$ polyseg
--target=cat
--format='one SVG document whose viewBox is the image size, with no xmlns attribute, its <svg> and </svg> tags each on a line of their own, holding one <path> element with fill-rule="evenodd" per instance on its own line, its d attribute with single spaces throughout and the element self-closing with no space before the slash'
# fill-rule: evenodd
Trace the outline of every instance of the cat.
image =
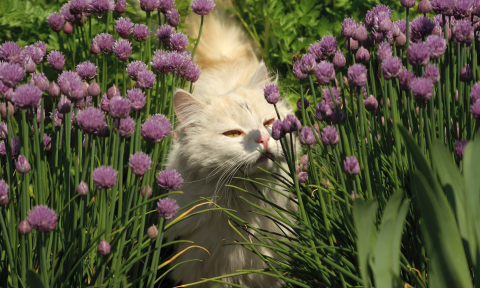
<svg viewBox="0 0 480 288">
<path fill-rule="evenodd" d="M 281 169 L 256 149 L 262 151 L 285 164 L 280 143 L 272 138 L 272 122 L 278 118 L 274 107 L 265 100 L 263 90 L 267 84 L 276 83 L 277 79 L 256 56 L 254 46 L 239 26 L 224 13 L 218 12 L 206 16 L 200 41 L 195 55 L 197 63 L 203 71 L 194 88 L 193 95 L 179 88 L 174 95 L 174 109 L 179 122 L 176 139 L 166 165 L 168 169 L 174 169 L 182 175 L 184 182 L 181 189 L 185 193 L 171 196 L 181 207 L 204 197 L 217 196 L 212 201 L 224 208 L 233 209 L 235 215 L 256 227 L 282 234 L 292 235 L 287 231 L 283 231 L 271 220 L 251 212 L 254 208 L 242 200 L 240 196 L 262 207 L 269 209 L 268 204 L 235 188 L 225 187 L 227 183 L 258 194 L 249 182 L 232 178 L 247 175 L 252 178 L 274 179 L 256 167 L 282 174 Z M 199 214 L 178 222 L 165 232 L 168 242 L 176 239 L 193 241 L 195 244 L 185 243 L 179 244 L 174 254 L 192 245 L 204 247 L 209 253 L 201 249 L 193 248 L 183 253 L 173 264 L 192 259 L 202 260 L 185 263 L 175 268 L 171 274 L 173 280 L 183 284 L 232 273 L 242 269 L 260 269 L 268 267 L 258 256 L 239 245 L 222 245 L 236 241 L 243 241 L 230 225 L 227 215 L 221 211 L 214 211 Z M 221 279 L 247 287 L 264 288 L 282 287 L 283 281 L 257 273 Z M 289 199 L 266 188 L 259 188 L 271 201 L 284 208 L 293 205 Z M 286 100 L 281 100 L 276 104 L 281 117 L 294 112 Z M 190 36 L 197 37 L 199 19 L 190 17 Z M 275 255 L 272 251 L 256 246 L 262 254 L 271 256 Z M 213 203 L 196 208 L 194 212 L 216 207 Z M 202 288 L 213 287 L 215 283 L 211 282 L 194 286 Z M 253 240 L 241 227 L 235 227 L 248 239 Z"/>
</svg>

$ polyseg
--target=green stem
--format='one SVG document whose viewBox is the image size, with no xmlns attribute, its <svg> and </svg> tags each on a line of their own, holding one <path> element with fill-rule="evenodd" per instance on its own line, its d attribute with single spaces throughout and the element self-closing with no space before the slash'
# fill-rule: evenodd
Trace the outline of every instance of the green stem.
<svg viewBox="0 0 480 288">
<path fill-rule="evenodd" d="M 201 22 L 199 30 L 199 33 L 196 41 L 195 44 L 194 48 L 192 52 L 192 57 L 191 59 L 193 60 L 195 53 L 199 43 L 202 31 L 203 25 L 204 17 L 202 14 L 201 18 Z"/>
</svg>

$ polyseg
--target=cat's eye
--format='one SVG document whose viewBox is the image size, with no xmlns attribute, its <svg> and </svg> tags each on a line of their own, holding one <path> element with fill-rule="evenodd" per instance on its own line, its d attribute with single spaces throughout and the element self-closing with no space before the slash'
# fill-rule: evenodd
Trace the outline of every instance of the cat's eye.
<svg viewBox="0 0 480 288">
<path fill-rule="evenodd" d="M 228 131 L 227 131 L 223 133 L 222 134 L 228 137 L 236 137 L 241 136 L 246 134 L 243 131 L 239 130 L 230 130 Z"/>
<path fill-rule="evenodd" d="M 272 118 L 272 119 L 267 120 L 262 124 L 266 127 L 267 127 L 272 125 L 275 119 L 276 118 Z"/>
</svg>

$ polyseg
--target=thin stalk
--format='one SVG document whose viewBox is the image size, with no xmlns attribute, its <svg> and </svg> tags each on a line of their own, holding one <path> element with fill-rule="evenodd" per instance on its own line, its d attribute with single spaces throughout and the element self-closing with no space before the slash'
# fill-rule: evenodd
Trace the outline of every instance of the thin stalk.
<svg viewBox="0 0 480 288">
<path fill-rule="evenodd" d="M 203 25 L 204 17 L 202 14 L 201 18 L 201 22 L 199 30 L 199 33 L 196 41 L 195 44 L 194 48 L 192 52 L 192 57 L 191 59 L 193 60 L 195 53 L 199 43 L 202 31 Z"/>
</svg>

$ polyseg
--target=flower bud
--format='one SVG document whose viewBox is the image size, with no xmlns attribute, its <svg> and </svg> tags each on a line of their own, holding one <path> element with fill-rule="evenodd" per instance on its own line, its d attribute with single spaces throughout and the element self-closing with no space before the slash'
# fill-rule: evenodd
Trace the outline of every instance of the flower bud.
<svg viewBox="0 0 480 288">
<path fill-rule="evenodd" d="M 20 222 L 18 227 L 18 231 L 20 235 L 27 235 L 31 233 L 32 229 L 30 225 L 27 220 L 24 220 Z"/>
<path fill-rule="evenodd" d="M 112 99 L 115 96 L 121 96 L 120 91 L 114 84 L 113 86 L 108 89 L 107 91 L 107 95 L 108 99 Z"/>
<path fill-rule="evenodd" d="M 30 172 L 31 168 L 29 163 L 25 157 L 26 156 L 20 155 L 17 160 L 15 165 L 16 167 L 17 172 L 22 173 L 20 174 L 25 174 L 29 172 Z"/>
<path fill-rule="evenodd" d="M 84 196 L 88 194 L 89 190 L 87 184 L 83 181 L 81 181 L 78 186 L 77 189 L 77 193 Z"/>
<path fill-rule="evenodd" d="M 99 242 L 98 247 L 97 249 L 100 255 L 105 255 L 103 256 L 110 254 L 111 250 L 111 246 L 110 245 L 106 240 L 103 240 Z"/>
<path fill-rule="evenodd" d="M 101 89 L 98 83 L 94 80 L 94 81 L 88 88 L 88 95 L 93 96 L 91 97 L 95 97 L 101 94 Z"/>
<path fill-rule="evenodd" d="M 68 34 L 66 35 L 73 33 L 73 28 L 70 24 L 69 22 L 66 22 L 63 29 L 65 34 Z"/>
<path fill-rule="evenodd" d="M 148 228 L 147 233 L 148 237 L 151 239 L 155 239 L 158 235 L 159 232 L 156 226 L 154 225 L 152 225 L 152 226 Z"/>
<path fill-rule="evenodd" d="M 152 189 L 149 185 L 148 187 L 147 198 L 151 198 L 152 194 Z M 145 197 L 145 186 L 144 186 L 141 191 L 142 197 Z"/>
</svg>

